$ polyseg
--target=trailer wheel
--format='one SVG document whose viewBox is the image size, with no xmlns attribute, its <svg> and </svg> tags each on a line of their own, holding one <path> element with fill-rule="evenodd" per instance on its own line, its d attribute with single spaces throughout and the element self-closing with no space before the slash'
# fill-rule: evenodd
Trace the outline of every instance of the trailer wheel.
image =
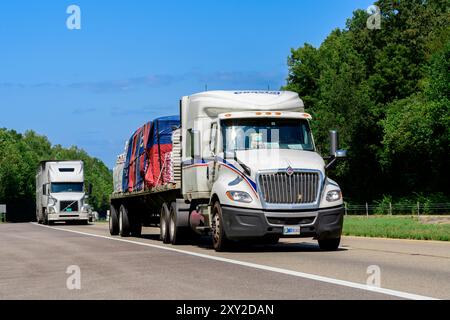
<svg viewBox="0 0 450 320">
<path fill-rule="evenodd" d="M 176 203 L 174 202 L 173 201 L 170 207 L 169 229 L 169 234 L 170 242 L 172 245 L 176 245 L 180 244 L 183 236 L 183 231 L 185 230 L 181 227 L 177 227 L 177 216 Z"/>
<path fill-rule="evenodd" d="M 212 230 L 212 237 L 214 249 L 218 252 L 226 251 L 229 247 L 230 242 L 225 233 L 223 226 L 224 225 L 223 220 L 222 211 L 220 203 L 218 201 L 214 204 L 213 208 L 212 217 L 212 224 L 211 222 Z"/>
<path fill-rule="evenodd" d="M 110 208 L 109 227 L 110 233 L 112 236 L 116 236 L 119 235 L 119 220 L 116 208 L 115 206 L 111 205 Z"/>
<path fill-rule="evenodd" d="M 169 221 L 170 213 L 168 207 L 166 203 L 164 203 L 161 208 L 160 217 L 160 240 L 164 243 L 170 243 L 169 230 Z"/>
<path fill-rule="evenodd" d="M 339 247 L 341 239 L 342 238 L 337 238 L 333 239 L 328 239 L 318 240 L 319 246 L 321 250 L 326 251 L 337 251 Z"/>
<path fill-rule="evenodd" d="M 119 233 L 121 237 L 128 237 L 130 234 L 130 223 L 128 209 L 123 205 L 120 206 L 119 215 Z"/>
</svg>

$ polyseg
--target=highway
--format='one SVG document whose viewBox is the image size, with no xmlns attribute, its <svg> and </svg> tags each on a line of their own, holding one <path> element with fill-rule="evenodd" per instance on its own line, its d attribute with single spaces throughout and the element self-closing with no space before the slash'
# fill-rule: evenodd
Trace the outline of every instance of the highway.
<svg viewBox="0 0 450 320">
<path fill-rule="evenodd" d="M 315 241 L 305 239 L 282 239 L 278 245 L 268 246 L 249 244 L 234 247 L 231 252 L 216 253 L 208 239 L 204 238 L 178 246 L 165 245 L 158 240 L 158 229 L 144 228 L 142 238 L 129 238 L 109 237 L 108 224 L 102 223 L 87 226 L 69 225 L 42 226 L 32 223 L 18 224 L 0 224 L 0 299 L 89 299 L 192 299 L 196 300 L 227 299 L 237 300 L 252 299 L 273 299 L 278 300 L 303 299 L 450 299 L 450 243 L 401 240 L 373 239 L 345 237 L 338 252 L 321 252 Z M 66 282 L 71 275 L 66 272 L 69 266 L 79 266 L 81 289 L 69 290 Z M 370 270 L 379 270 L 380 287 L 366 285 Z"/>
</svg>

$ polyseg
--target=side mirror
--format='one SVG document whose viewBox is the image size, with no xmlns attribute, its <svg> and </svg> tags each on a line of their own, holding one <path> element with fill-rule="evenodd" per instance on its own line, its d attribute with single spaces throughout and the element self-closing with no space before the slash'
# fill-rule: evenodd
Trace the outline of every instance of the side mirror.
<svg viewBox="0 0 450 320">
<path fill-rule="evenodd" d="M 340 150 L 339 147 L 339 136 L 337 131 L 335 130 L 331 130 L 330 133 L 330 153 L 331 161 L 327 164 L 326 169 L 330 169 L 334 167 L 336 163 L 337 159 L 343 159 L 347 157 L 347 151 L 345 150 Z"/>
<path fill-rule="evenodd" d="M 92 183 L 89 183 L 88 190 L 88 194 L 89 196 L 92 195 L 93 187 Z"/>
<path fill-rule="evenodd" d="M 335 156 L 337 158 L 346 158 L 347 156 L 347 150 L 337 150 Z"/>
</svg>

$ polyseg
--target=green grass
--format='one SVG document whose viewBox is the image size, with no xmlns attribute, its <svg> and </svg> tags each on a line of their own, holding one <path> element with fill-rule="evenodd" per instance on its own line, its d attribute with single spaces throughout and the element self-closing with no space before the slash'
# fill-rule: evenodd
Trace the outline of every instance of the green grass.
<svg viewBox="0 0 450 320">
<path fill-rule="evenodd" d="M 343 234 L 345 235 L 369 237 L 374 237 L 421 240 L 429 240 L 450 241 L 450 224 L 424 224 L 420 222 L 417 217 L 407 216 L 381 216 L 369 217 L 369 218 L 361 216 L 346 216 L 344 220 L 344 229 Z"/>
</svg>

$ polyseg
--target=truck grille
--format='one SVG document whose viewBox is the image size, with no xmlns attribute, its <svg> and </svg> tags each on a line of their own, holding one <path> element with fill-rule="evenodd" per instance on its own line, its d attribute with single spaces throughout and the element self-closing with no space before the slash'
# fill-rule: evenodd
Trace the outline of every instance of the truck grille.
<svg viewBox="0 0 450 320">
<path fill-rule="evenodd" d="M 61 201 L 60 204 L 60 212 L 78 212 L 78 201 Z"/>
<path fill-rule="evenodd" d="M 284 172 L 279 173 L 261 174 L 259 177 L 259 184 L 264 202 L 272 204 L 309 204 L 313 203 L 317 200 L 320 184 L 320 178 L 318 173 L 308 172 L 295 172 L 291 175 Z"/>
</svg>

